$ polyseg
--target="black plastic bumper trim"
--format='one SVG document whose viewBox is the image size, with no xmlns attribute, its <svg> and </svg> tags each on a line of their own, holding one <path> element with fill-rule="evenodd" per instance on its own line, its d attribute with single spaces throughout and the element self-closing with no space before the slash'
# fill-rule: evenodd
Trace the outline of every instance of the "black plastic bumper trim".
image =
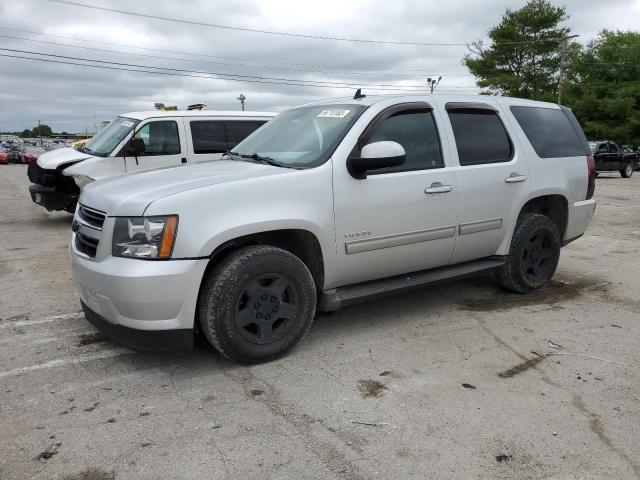
<svg viewBox="0 0 640 480">
<path fill-rule="evenodd" d="M 140 330 L 120 325 L 116 325 L 109 322 L 88 307 L 85 303 L 81 301 L 82 306 L 86 319 L 100 331 L 104 335 L 110 339 L 115 343 L 137 351 L 154 352 L 173 352 L 177 353 L 193 351 L 194 334 L 193 329 L 155 330 Z"/>
<path fill-rule="evenodd" d="M 75 205 L 78 198 L 78 194 L 74 193 L 60 192 L 55 190 L 55 187 L 46 187 L 39 185 L 29 185 L 29 191 L 33 202 L 44 207 L 48 210 L 66 210 L 71 205 Z M 40 201 L 36 201 L 36 194 L 40 194 Z"/>
</svg>

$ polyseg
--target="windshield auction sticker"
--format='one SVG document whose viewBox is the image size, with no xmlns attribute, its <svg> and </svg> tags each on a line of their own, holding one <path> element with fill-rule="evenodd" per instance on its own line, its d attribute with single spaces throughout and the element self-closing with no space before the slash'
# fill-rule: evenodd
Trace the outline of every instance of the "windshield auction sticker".
<svg viewBox="0 0 640 480">
<path fill-rule="evenodd" d="M 134 125 L 134 123 L 130 121 L 126 121 L 126 120 L 121 122 L 121 125 L 125 127 L 130 127 Z"/>
<path fill-rule="evenodd" d="M 322 111 L 317 115 L 317 118 L 343 118 L 347 116 L 349 114 L 350 110 L 346 109 L 326 109 Z"/>
</svg>

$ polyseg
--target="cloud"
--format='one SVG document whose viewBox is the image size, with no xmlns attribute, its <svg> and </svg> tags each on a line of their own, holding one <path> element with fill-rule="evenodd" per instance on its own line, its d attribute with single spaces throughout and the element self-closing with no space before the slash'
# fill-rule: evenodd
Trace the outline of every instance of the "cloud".
<svg viewBox="0 0 640 480">
<path fill-rule="evenodd" d="M 472 93 L 476 90 L 474 80 L 460 62 L 467 49 L 463 46 L 429 46 L 389 45 L 315 40 L 218 29 L 133 17 L 37 0 L 0 3 L 0 47 L 140 65 L 311 81 L 345 82 L 356 85 L 386 84 L 424 86 L 427 76 L 443 75 L 440 91 Z M 57 130 L 78 131 L 92 130 L 94 123 L 128 111 L 151 109 L 155 101 L 184 106 L 197 102 L 207 103 L 210 109 L 236 110 L 240 106 L 236 98 L 242 91 L 247 97 L 247 108 L 254 110 L 280 110 L 313 100 L 349 95 L 356 89 L 315 88 L 145 74 L 5 58 L 0 56 L 0 130 L 20 130 L 34 126 L 40 120 Z M 525 1 L 486 0 L 482 2 L 450 0 L 445 3 L 408 0 L 391 2 L 382 0 L 325 0 L 321 2 L 303 2 L 288 0 L 248 0 L 241 2 L 202 0 L 176 2 L 108 0 L 99 5 L 172 17 L 258 29 L 341 37 L 403 41 L 465 43 L 485 36 L 486 31 L 498 22 L 506 7 L 519 8 Z M 640 8 L 638 1 L 564 0 L 571 17 L 568 24 L 584 43 L 602 28 L 634 29 L 631 12 Z M 77 46 L 55 45 L 11 39 L 6 36 Z M 57 36 L 39 36 L 6 28 L 39 32 Z M 93 43 L 71 40 L 60 36 L 86 39 L 104 43 Z M 80 48 L 121 51 L 116 53 Z M 365 87 L 369 94 L 376 89 Z"/>
</svg>

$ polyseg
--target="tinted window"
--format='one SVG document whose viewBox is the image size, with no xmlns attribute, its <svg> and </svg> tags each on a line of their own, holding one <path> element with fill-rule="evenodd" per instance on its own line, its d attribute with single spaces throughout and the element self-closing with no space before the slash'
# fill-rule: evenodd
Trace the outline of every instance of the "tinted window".
<svg viewBox="0 0 640 480">
<path fill-rule="evenodd" d="M 180 143 L 177 123 L 174 121 L 153 121 L 143 126 L 136 134 L 136 138 L 142 138 L 145 144 L 145 150 L 144 155 L 168 155 L 180 153 Z"/>
<path fill-rule="evenodd" d="M 512 106 L 511 110 L 538 156 L 542 158 L 567 157 L 582 156 L 587 154 L 588 149 L 568 117 L 563 110 L 535 107 Z"/>
<path fill-rule="evenodd" d="M 385 119 L 376 129 L 366 142 L 371 143 L 378 141 L 393 141 L 402 145 L 406 153 L 406 160 L 404 164 L 396 167 L 392 167 L 371 172 L 372 174 L 435 168 L 443 166 L 438 135 L 432 113 L 428 111 L 411 111 L 407 112 L 401 112 Z"/>
<path fill-rule="evenodd" d="M 459 158 L 460 165 L 464 166 L 491 163 L 505 162 L 510 160 L 512 156 L 512 146 L 507 133 L 499 117 L 495 112 L 487 110 L 456 110 L 448 112 L 454 134 Z"/>
<path fill-rule="evenodd" d="M 225 121 L 226 126 L 228 147 L 229 151 L 267 121 Z"/>
<path fill-rule="evenodd" d="M 224 122 L 220 121 L 191 121 L 190 124 L 194 154 L 219 153 L 223 153 L 227 151 L 227 137 Z"/>
</svg>

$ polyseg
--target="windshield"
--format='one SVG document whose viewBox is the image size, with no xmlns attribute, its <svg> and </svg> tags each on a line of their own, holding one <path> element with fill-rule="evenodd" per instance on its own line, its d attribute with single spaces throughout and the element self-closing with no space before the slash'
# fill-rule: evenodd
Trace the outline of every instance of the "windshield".
<svg viewBox="0 0 640 480">
<path fill-rule="evenodd" d="M 232 153 L 247 158 L 252 158 L 262 157 L 276 162 L 284 166 L 298 168 L 309 168 L 320 164 L 328 159 L 344 136 L 367 107 L 355 104 L 343 105 L 322 105 L 297 108 L 285 111 L 261 127 L 234 148 Z"/>
<path fill-rule="evenodd" d="M 140 121 L 123 117 L 118 117 L 101 130 L 84 146 L 82 150 L 93 155 L 105 157 L 109 155 L 116 147 L 131 131 Z"/>
</svg>

